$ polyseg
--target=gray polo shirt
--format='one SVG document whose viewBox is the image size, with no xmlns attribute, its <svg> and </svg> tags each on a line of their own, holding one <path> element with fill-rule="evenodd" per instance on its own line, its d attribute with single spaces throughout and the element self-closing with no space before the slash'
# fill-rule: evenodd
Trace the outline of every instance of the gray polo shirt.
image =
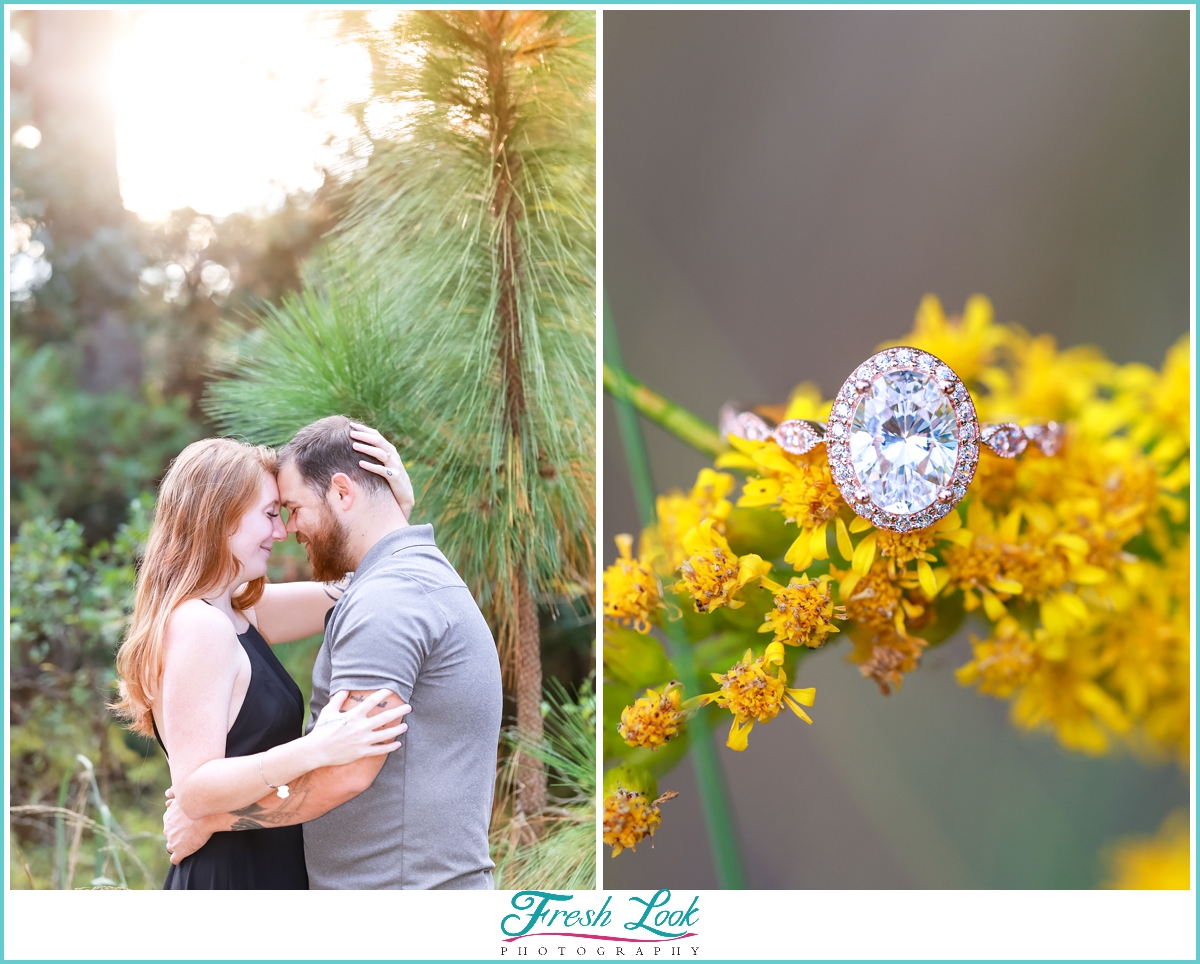
<svg viewBox="0 0 1200 964">
<path fill-rule="evenodd" d="M 488 840 L 502 709 L 501 672 L 493 636 L 466 586 L 436 545 L 431 524 L 398 529 L 381 539 L 364 557 L 347 591 L 334 606 L 314 668 L 310 727 L 333 691 L 390 689 L 412 704 L 402 748 L 390 754 L 372 785 L 365 792 L 304 826 L 305 855 L 312 889 L 490 889 L 493 885 Z"/>
</svg>

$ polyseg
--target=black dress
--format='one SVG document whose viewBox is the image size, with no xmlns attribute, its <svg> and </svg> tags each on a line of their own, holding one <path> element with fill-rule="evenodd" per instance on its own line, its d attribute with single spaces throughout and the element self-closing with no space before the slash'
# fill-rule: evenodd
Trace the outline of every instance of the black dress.
<svg viewBox="0 0 1200 964">
<path fill-rule="evenodd" d="M 163 889 L 309 889 L 301 825 L 214 833 L 202 848 L 171 867 Z M 241 708 L 227 736 L 225 758 L 257 754 L 298 737 L 302 733 L 304 714 L 303 695 L 253 624 L 238 637 L 251 663 L 251 679 Z M 264 784 L 264 797 L 269 791 Z"/>
</svg>

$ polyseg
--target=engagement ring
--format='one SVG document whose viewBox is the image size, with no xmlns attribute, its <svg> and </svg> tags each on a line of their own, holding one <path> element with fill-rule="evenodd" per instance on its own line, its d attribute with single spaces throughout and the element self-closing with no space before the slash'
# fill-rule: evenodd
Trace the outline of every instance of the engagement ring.
<svg viewBox="0 0 1200 964">
<path fill-rule="evenodd" d="M 904 346 L 878 352 L 859 366 L 836 394 L 828 422 L 788 419 L 772 427 L 754 412 L 739 412 L 729 404 L 721 410 L 719 429 L 723 437 L 731 435 L 757 441 L 773 440 L 788 453 L 803 455 L 824 442 L 835 484 L 853 511 L 879 528 L 900 532 L 925 528 L 945 516 L 964 497 L 976 471 L 981 443 L 1002 458 L 1016 458 L 1031 442 L 1047 457 L 1060 452 L 1066 430 L 1057 422 L 1021 426 L 1015 423 L 979 424 L 973 401 L 959 377 L 943 362 L 928 352 Z"/>
</svg>

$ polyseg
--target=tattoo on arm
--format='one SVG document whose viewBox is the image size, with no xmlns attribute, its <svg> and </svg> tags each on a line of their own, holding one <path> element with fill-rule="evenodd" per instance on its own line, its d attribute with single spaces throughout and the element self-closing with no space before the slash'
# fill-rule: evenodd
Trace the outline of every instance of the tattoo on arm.
<svg viewBox="0 0 1200 964">
<path fill-rule="evenodd" d="M 230 829 L 234 831 L 257 829 L 289 825 L 294 822 L 295 815 L 300 811 L 305 800 L 312 788 L 310 784 L 309 775 L 306 774 L 289 783 L 289 796 L 285 799 L 279 798 L 279 806 L 263 806 L 259 801 L 232 812 L 235 819 Z"/>
<path fill-rule="evenodd" d="M 362 703 L 366 697 L 361 695 L 352 695 L 347 698 L 352 701 Z M 376 708 L 386 709 L 389 705 L 389 700 L 385 700 L 376 704 Z"/>
<path fill-rule="evenodd" d="M 325 583 L 323 588 L 327 596 L 336 602 L 347 589 L 353 576 L 353 573 L 347 573 L 339 580 Z"/>
</svg>

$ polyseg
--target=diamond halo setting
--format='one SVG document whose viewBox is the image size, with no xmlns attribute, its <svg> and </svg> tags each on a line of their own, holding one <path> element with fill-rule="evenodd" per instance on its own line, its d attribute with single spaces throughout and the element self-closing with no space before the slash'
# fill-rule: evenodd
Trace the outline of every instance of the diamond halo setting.
<svg viewBox="0 0 1200 964">
<path fill-rule="evenodd" d="M 842 495 L 856 513 L 878 527 L 896 531 L 920 530 L 944 517 L 963 496 L 975 473 L 979 455 L 979 426 L 975 408 L 960 378 L 936 356 L 916 349 L 901 347 L 877 353 L 858 367 L 835 397 L 826 437 L 833 478 Z"/>
<path fill-rule="evenodd" d="M 949 366 L 930 353 L 906 346 L 880 351 L 859 365 L 835 395 L 828 423 L 789 419 L 773 427 L 757 414 L 727 404 L 720 413 L 719 434 L 773 442 L 792 455 L 802 455 L 824 443 L 833 479 L 846 503 L 860 516 L 879 528 L 900 532 L 924 529 L 947 515 L 964 497 L 977 469 L 981 445 L 1004 459 L 1015 458 L 1032 445 L 1045 456 L 1059 455 L 1067 441 L 1066 426 L 1053 421 L 1025 426 L 1014 423 L 980 424 L 970 392 Z"/>
</svg>

